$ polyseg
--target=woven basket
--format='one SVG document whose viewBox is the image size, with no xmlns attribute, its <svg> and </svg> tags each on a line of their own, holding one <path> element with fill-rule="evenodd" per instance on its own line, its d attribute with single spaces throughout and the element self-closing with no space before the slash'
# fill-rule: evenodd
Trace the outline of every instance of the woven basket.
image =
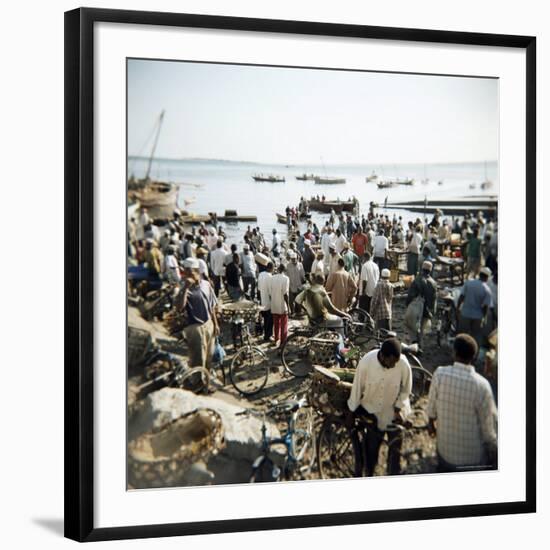
<svg viewBox="0 0 550 550">
<path fill-rule="evenodd" d="M 258 306 L 253 302 L 242 300 L 241 301 L 224 304 L 221 310 L 222 321 L 230 323 L 233 319 L 242 318 L 245 323 L 253 322 L 256 318 L 258 313 Z"/>
<path fill-rule="evenodd" d="M 152 433 L 147 433 L 130 442 L 128 446 L 128 484 L 135 488 L 143 488 L 164 487 L 185 484 L 185 472 L 194 464 L 199 461 L 205 461 L 212 456 L 218 453 L 224 444 L 222 419 L 218 413 L 210 409 L 199 409 L 186 414 L 164 425 Z"/>
<path fill-rule="evenodd" d="M 312 379 L 312 383 L 310 393 L 310 402 L 317 412 L 324 415 L 341 415 L 348 408 L 347 403 L 351 392 L 352 384 L 348 382 L 341 381 L 337 374 L 332 371 L 320 366 L 315 366 Z"/>
<path fill-rule="evenodd" d="M 148 351 L 154 348 L 155 343 L 151 334 L 146 330 L 140 329 L 133 327 L 128 327 L 128 366 L 132 368 L 141 363 Z"/>
</svg>

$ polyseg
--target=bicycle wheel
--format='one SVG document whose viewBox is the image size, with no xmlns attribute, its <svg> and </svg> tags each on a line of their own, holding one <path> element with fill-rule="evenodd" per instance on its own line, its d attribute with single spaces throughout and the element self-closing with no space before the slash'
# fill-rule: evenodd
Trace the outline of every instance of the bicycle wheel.
<svg viewBox="0 0 550 550">
<path fill-rule="evenodd" d="M 316 443 L 314 435 L 314 415 L 311 407 L 303 407 L 294 413 L 294 431 L 292 435 L 292 445 L 298 468 L 298 473 L 302 475 L 311 471 L 316 459 Z"/>
<path fill-rule="evenodd" d="M 411 404 L 415 404 L 419 399 L 428 395 L 429 390 L 432 378 L 432 373 L 423 367 L 422 366 L 417 358 L 413 356 L 409 356 L 408 359 L 411 364 L 412 376 L 412 390 L 410 400 Z"/>
<path fill-rule="evenodd" d="M 281 350 L 281 357 L 283 365 L 286 371 L 296 377 L 305 377 L 312 371 L 313 363 L 309 336 L 297 333 L 289 336 Z"/>
<path fill-rule="evenodd" d="M 362 461 L 360 445 L 357 434 L 353 432 L 347 427 L 342 419 L 335 416 L 331 416 L 326 419 L 321 428 L 317 445 L 317 462 L 321 479 L 330 479 L 360 477 L 362 472 Z"/>
<path fill-rule="evenodd" d="M 257 458 L 254 464 L 252 474 L 250 478 L 250 483 L 271 482 L 279 481 L 281 474 L 281 469 L 273 463 L 273 462 L 268 456 L 263 456 Z"/>
<path fill-rule="evenodd" d="M 351 340 L 356 341 L 355 343 L 359 345 L 365 344 L 374 337 L 375 324 L 373 319 L 366 310 L 357 307 L 351 309 L 349 313 L 352 319 L 352 322 L 349 326 L 350 333 L 348 335 Z M 359 323 L 362 325 L 356 325 L 353 323 Z"/>
<path fill-rule="evenodd" d="M 230 378 L 233 385 L 240 394 L 247 396 L 254 395 L 263 389 L 267 382 L 269 374 L 269 366 L 267 356 L 259 348 L 251 346 L 245 346 L 236 353 L 231 362 L 230 369 Z"/>
</svg>

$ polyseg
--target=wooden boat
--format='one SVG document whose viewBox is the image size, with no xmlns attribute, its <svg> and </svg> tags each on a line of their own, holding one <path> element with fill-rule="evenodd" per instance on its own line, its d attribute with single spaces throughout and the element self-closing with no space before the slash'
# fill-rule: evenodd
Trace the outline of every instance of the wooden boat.
<svg viewBox="0 0 550 550">
<path fill-rule="evenodd" d="M 337 214 L 343 211 L 347 211 L 351 212 L 355 209 L 357 202 L 356 200 L 348 201 L 323 201 L 312 199 L 308 201 L 309 210 L 313 210 L 325 213 L 330 213 L 333 209 Z"/>
<path fill-rule="evenodd" d="M 287 220 L 287 216 L 282 214 L 276 213 L 276 215 L 278 223 L 285 224 L 286 226 Z"/>
<path fill-rule="evenodd" d="M 394 184 L 392 181 L 386 180 L 384 181 L 379 181 L 377 184 L 378 188 L 390 188 L 394 186 Z"/>
<path fill-rule="evenodd" d="M 366 177 L 366 181 L 367 183 L 375 181 L 378 179 L 378 175 L 373 171 L 371 175 Z"/>
<path fill-rule="evenodd" d="M 259 182 L 285 182 L 285 178 L 282 176 L 269 174 L 269 175 L 260 174 L 256 174 L 252 176 L 254 180 L 254 181 Z"/>
<path fill-rule="evenodd" d="M 301 181 L 314 180 L 316 176 L 313 174 L 308 174 L 304 173 L 304 174 L 297 176 L 296 177 L 297 180 Z"/>
<path fill-rule="evenodd" d="M 219 221 L 227 222 L 231 223 L 232 222 L 253 222 L 257 221 L 257 216 L 253 215 L 238 215 L 237 210 L 225 210 L 225 211 L 223 216 L 218 216 L 215 214 L 210 213 L 211 217 Z"/>
<path fill-rule="evenodd" d="M 170 215 L 177 207 L 177 201 L 179 188 L 176 184 L 168 182 L 155 181 L 150 178 L 151 168 L 163 121 L 165 112 L 163 109 L 156 123 L 157 129 L 147 167 L 146 173 L 144 179 L 136 179 L 132 175 L 128 181 L 127 188 L 128 200 L 131 202 L 138 201 L 140 205 L 148 210 L 150 215 L 155 216 Z"/>
<path fill-rule="evenodd" d="M 414 183 L 414 179 L 408 178 L 403 179 L 397 178 L 398 179 L 394 180 L 394 183 L 398 185 L 413 185 Z"/>
<path fill-rule="evenodd" d="M 314 182 L 317 184 L 343 184 L 347 183 L 345 178 L 325 177 L 320 177 L 318 176 L 314 178 Z"/>
</svg>

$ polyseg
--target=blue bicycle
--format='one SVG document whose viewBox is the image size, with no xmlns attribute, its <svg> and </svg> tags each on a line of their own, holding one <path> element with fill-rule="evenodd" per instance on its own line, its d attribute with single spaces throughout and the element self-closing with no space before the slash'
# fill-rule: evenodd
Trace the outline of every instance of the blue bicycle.
<svg viewBox="0 0 550 550">
<path fill-rule="evenodd" d="M 305 479 L 305 475 L 311 471 L 316 458 L 316 440 L 313 427 L 314 417 L 312 408 L 307 405 L 306 398 L 294 399 L 282 402 L 273 402 L 267 410 L 259 411 L 252 409 L 245 409 L 236 415 L 252 415 L 262 418 L 262 442 L 261 453 L 254 462 L 250 479 L 250 483 Z M 287 427 L 286 432 L 280 437 L 271 439 L 267 436 L 266 415 L 282 415 L 286 417 Z M 271 457 L 273 453 L 283 449 L 285 454 L 282 467 L 278 466 Z"/>
</svg>

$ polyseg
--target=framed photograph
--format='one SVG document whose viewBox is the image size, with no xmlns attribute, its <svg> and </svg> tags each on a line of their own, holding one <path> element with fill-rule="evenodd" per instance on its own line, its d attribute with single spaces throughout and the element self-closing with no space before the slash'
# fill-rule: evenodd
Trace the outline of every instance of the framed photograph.
<svg viewBox="0 0 550 550">
<path fill-rule="evenodd" d="M 65 13 L 65 534 L 74 540 L 89 541 L 535 512 L 536 386 L 535 37 L 84 8 Z"/>
</svg>

